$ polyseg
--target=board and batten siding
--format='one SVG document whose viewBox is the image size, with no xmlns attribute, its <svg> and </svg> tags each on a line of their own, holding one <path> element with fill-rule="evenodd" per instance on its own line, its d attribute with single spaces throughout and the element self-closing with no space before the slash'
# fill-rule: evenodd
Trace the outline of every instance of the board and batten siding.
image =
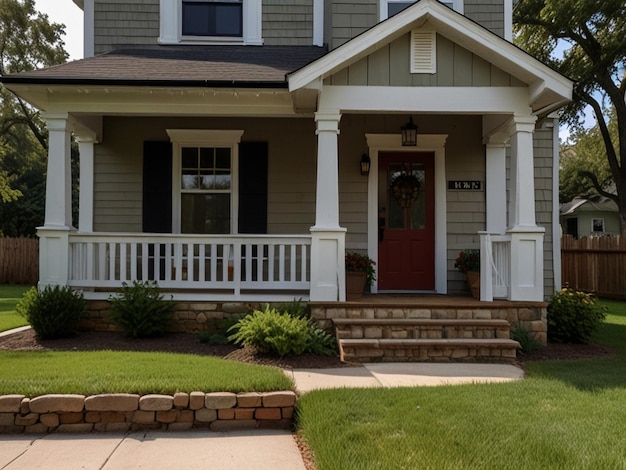
<svg viewBox="0 0 626 470">
<path fill-rule="evenodd" d="M 122 0 L 95 0 L 94 9 L 94 53 L 98 54 L 127 45 L 152 45 L 157 44 L 160 30 L 159 5 L 159 0 L 134 0 L 130 2 Z"/>
<path fill-rule="evenodd" d="M 169 141 L 166 129 L 244 129 L 242 141 L 268 142 L 268 234 L 308 234 L 315 220 L 316 142 L 314 119 L 260 119 L 139 118 L 105 117 L 104 122 L 103 142 L 95 146 L 94 231 L 111 232 L 142 232 L 142 166 L 144 141 Z"/>
<path fill-rule="evenodd" d="M 293 0 L 286 2 L 283 0 L 263 0 L 262 9 L 262 34 L 265 45 L 310 46 L 313 40 L 313 0 Z"/>
<path fill-rule="evenodd" d="M 501 37 L 504 37 L 504 0 L 464 0 L 464 12 L 465 16 L 493 32 Z"/>
<path fill-rule="evenodd" d="M 387 45 L 382 47 L 375 52 L 327 78 L 324 84 L 339 86 L 343 85 L 366 86 L 472 86 L 480 87 L 493 86 L 503 87 L 528 86 L 522 82 L 459 45 L 437 34 L 437 74 L 411 74 L 409 68 L 410 46 L 410 34 L 407 34 Z"/>
</svg>

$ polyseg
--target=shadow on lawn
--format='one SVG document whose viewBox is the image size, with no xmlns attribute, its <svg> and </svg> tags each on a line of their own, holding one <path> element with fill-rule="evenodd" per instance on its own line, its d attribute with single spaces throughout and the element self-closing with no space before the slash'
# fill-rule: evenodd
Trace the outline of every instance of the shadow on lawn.
<svg viewBox="0 0 626 470">
<path fill-rule="evenodd" d="M 605 389 L 626 388 L 626 325 L 607 323 L 601 329 L 597 338 L 599 343 L 614 348 L 617 352 L 617 356 L 609 358 L 602 358 L 537 362 L 528 365 L 528 376 L 560 380 L 580 390 L 593 392 Z"/>
</svg>

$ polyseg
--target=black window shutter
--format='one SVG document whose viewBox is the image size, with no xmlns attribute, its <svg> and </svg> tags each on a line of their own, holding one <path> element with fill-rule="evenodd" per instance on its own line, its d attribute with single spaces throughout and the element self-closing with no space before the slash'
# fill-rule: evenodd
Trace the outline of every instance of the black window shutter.
<svg viewBox="0 0 626 470">
<path fill-rule="evenodd" d="M 144 141 L 143 170 L 143 232 L 150 233 L 172 233 L 172 143 L 163 141 Z"/>
<path fill-rule="evenodd" d="M 267 142 L 240 142 L 239 147 L 239 196 L 238 231 L 242 234 L 267 234 L 268 157 L 268 147 Z"/>
</svg>

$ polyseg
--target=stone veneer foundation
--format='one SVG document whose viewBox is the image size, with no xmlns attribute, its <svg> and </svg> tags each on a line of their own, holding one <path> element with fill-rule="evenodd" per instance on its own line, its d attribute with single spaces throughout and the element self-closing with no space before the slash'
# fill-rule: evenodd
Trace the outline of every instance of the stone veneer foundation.
<svg viewBox="0 0 626 470">
<path fill-rule="evenodd" d="M 115 431 L 120 432 L 148 429 L 182 431 L 194 428 L 203 428 L 213 431 L 265 428 L 274 429 L 287 429 L 291 427 L 297 395 L 291 391 L 237 393 L 220 392 L 212 393 L 195 392 L 170 395 L 105 394 L 89 396 L 52 394 L 29 398 L 22 395 L 0 395 L 0 433 L 95 432 Z"/>
</svg>

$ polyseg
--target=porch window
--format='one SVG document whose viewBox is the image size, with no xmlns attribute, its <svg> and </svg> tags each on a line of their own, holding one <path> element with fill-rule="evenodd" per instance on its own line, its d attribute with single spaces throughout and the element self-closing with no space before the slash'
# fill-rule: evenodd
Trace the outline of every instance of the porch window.
<svg viewBox="0 0 626 470">
<path fill-rule="evenodd" d="M 238 233 L 238 189 L 238 147 L 243 131 L 225 130 L 205 130 L 167 129 L 173 146 L 173 175 L 172 179 L 173 205 L 173 233 L 222 234 Z"/>
<path fill-rule="evenodd" d="M 231 227 L 231 187 L 232 173 L 230 148 L 200 147 L 181 147 L 181 233 L 210 234 L 229 234 Z"/>
<path fill-rule="evenodd" d="M 238 37 L 242 37 L 243 33 L 242 25 L 243 19 L 243 5 L 242 0 L 208 1 L 189 0 L 183 0 L 182 5 L 182 36 Z"/>
<path fill-rule="evenodd" d="M 380 5 L 380 13 L 381 21 L 396 14 L 413 4 L 416 0 L 381 0 Z M 463 13 L 463 0 L 440 0 L 440 2 L 460 13 Z"/>
</svg>

